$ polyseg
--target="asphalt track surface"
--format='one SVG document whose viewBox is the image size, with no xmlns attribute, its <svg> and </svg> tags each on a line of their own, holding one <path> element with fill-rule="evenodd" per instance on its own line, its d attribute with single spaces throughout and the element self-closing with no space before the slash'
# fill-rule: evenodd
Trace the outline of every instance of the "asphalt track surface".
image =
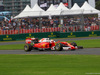
<svg viewBox="0 0 100 75">
<path fill-rule="evenodd" d="M 100 55 L 100 48 L 83 48 L 85 49 L 80 49 L 73 51 L 68 50 L 66 51 L 67 50 L 59 51 L 43 51 L 33 50 L 30 52 L 26 52 L 23 50 L 0 50 L 0 54 L 71 54 L 84 55 Z M 96 39 L 100 39 L 100 37 L 86 37 L 82 38 L 71 38 L 57 39 L 53 39 L 56 41 L 60 41 L 58 40 L 63 41 L 67 41 L 74 40 L 72 41 L 77 40 L 83 40 Z M 26 42 L 24 41 L 18 41 L 14 42 L 0 42 L 0 45 L 4 45 L 13 44 L 23 44 Z"/>
<path fill-rule="evenodd" d="M 87 48 L 89 49 L 86 48 L 84 49 L 80 49 L 73 51 L 68 50 L 66 51 L 67 50 L 59 51 L 43 51 L 33 50 L 29 52 L 25 52 L 24 50 L 0 50 L 0 54 L 30 54 L 28 55 L 35 54 L 54 54 L 52 55 L 59 54 L 63 55 L 61 54 L 68 55 L 72 54 L 75 55 L 73 54 L 78 55 L 100 55 L 100 48 Z"/>
<path fill-rule="evenodd" d="M 69 38 L 57 39 L 53 39 L 56 41 L 69 41 L 74 40 L 72 41 L 77 40 L 83 40 L 96 39 L 100 39 L 100 35 L 99 37 L 88 37 L 76 38 Z M 12 42 L 0 42 L 0 45 L 4 45 L 17 44 L 24 44 L 26 42 L 24 41 L 16 41 Z"/>
</svg>

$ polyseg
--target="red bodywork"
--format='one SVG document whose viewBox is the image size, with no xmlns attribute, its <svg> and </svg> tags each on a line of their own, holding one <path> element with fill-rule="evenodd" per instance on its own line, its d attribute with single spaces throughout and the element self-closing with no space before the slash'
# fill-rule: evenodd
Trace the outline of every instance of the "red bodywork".
<svg viewBox="0 0 100 75">
<path fill-rule="evenodd" d="M 59 42 L 42 42 L 38 43 L 40 42 L 34 44 L 33 47 L 33 48 L 44 49 L 49 49 L 54 50 L 54 48 L 57 43 L 61 43 L 63 46 L 63 47 L 67 49 L 67 48 L 71 50 L 73 50 L 78 49 L 74 47 L 74 46 L 67 42 L 63 42 L 57 41 Z M 32 42 L 32 40 L 37 40 L 34 38 L 35 39 L 29 38 L 27 39 L 26 40 L 26 44 L 31 44 Z"/>
<path fill-rule="evenodd" d="M 71 49 L 72 50 L 78 49 L 76 48 L 72 45 L 70 44 L 72 43 L 64 42 L 59 42 L 65 45 L 66 46 L 70 47 Z"/>
<path fill-rule="evenodd" d="M 43 42 L 41 43 L 34 44 L 33 48 L 34 47 L 39 48 L 50 48 L 56 45 L 55 44 L 55 43 Z"/>
</svg>

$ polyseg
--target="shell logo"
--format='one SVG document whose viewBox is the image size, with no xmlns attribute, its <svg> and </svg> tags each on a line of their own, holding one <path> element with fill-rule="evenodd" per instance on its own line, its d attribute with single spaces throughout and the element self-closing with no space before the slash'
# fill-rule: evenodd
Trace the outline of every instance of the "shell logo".
<svg viewBox="0 0 100 75">
<path fill-rule="evenodd" d="M 43 47 L 45 47 L 45 44 L 43 44 Z"/>
</svg>

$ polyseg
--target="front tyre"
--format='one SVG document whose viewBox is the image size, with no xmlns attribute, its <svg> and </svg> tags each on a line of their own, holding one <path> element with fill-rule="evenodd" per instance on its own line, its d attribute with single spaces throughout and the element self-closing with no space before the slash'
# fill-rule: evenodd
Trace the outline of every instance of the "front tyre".
<svg viewBox="0 0 100 75">
<path fill-rule="evenodd" d="M 55 46 L 55 50 L 58 51 L 62 51 L 62 47 L 61 43 L 57 43 Z"/>
<path fill-rule="evenodd" d="M 31 51 L 32 50 L 32 46 L 29 44 L 25 44 L 24 49 L 26 52 Z"/>
</svg>

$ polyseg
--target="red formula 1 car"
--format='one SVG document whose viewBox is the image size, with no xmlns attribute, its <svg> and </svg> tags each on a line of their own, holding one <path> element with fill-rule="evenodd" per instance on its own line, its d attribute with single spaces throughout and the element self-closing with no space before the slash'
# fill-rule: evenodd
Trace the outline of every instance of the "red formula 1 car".
<svg viewBox="0 0 100 75">
<path fill-rule="evenodd" d="M 70 43 L 66 42 L 59 42 L 61 41 L 56 42 L 53 40 L 48 39 L 50 38 L 43 38 L 39 40 L 36 38 L 30 38 L 26 39 L 25 43 L 26 43 L 24 47 L 24 49 L 27 53 L 27 51 L 31 51 L 32 49 L 41 50 L 39 51 L 44 50 L 55 50 L 59 51 L 64 50 L 70 50 L 83 49 L 83 47 L 81 46 L 76 46 L 78 45 L 74 42 Z"/>
</svg>

